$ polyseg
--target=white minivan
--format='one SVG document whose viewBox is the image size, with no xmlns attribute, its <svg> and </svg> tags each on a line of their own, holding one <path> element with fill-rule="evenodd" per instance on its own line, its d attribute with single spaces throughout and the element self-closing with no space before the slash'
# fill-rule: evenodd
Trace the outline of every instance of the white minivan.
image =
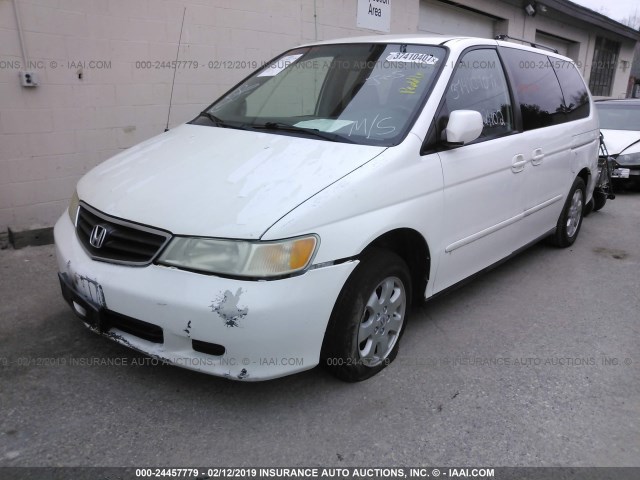
<svg viewBox="0 0 640 480">
<path fill-rule="evenodd" d="M 395 358 L 412 302 L 427 299 L 486 269 L 546 236 L 562 248 L 571 245 L 579 234 L 584 204 L 591 199 L 598 162 L 598 123 L 589 90 L 571 60 L 547 50 L 499 40 L 412 35 L 362 37 L 316 43 L 289 50 L 245 79 L 189 122 L 133 147 L 96 167 L 80 180 L 68 210 L 54 227 L 62 295 L 88 327 L 120 343 L 171 364 L 233 379 L 262 380 L 294 373 L 323 364 L 344 381 L 360 381 L 377 373 Z"/>
</svg>

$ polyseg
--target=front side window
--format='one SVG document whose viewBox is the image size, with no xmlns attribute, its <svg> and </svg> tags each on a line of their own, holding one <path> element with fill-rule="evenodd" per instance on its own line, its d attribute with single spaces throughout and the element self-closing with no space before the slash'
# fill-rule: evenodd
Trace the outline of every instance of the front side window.
<svg viewBox="0 0 640 480">
<path fill-rule="evenodd" d="M 481 113 L 483 120 L 483 128 L 480 138 L 484 139 L 496 137 L 513 131 L 513 119 L 511 101 L 507 83 L 500 60 L 495 50 L 491 49 L 477 49 L 466 53 L 459 61 L 449 86 L 445 99 L 445 103 L 440 118 L 440 127 L 444 129 L 449 114 L 456 110 L 474 110 Z"/>
<path fill-rule="evenodd" d="M 252 75 L 216 102 L 203 114 L 211 120 L 210 125 L 309 136 L 353 143 L 390 146 L 400 142 L 417 116 L 444 62 L 446 51 L 443 47 L 421 45 L 362 43 L 312 46 L 291 50 Z M 193 123 L 205 124 L 202 118 Z"/>
</svg>

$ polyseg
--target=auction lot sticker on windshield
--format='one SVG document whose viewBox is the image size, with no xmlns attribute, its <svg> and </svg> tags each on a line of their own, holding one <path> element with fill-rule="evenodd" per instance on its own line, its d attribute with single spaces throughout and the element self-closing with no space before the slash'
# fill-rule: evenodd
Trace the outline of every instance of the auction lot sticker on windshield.
<svg viewBox="0 0 640 480">
<path fill-rule="evenodd" d="M 430 54 L 422 53 L 412 53 L 392 52 L 387 56 L 386 60 L 389 62 L 416 63 L 420 64 L 435 65 L 439 59 Z"/>
<path fill-rule="evenodd" d="M 274 76 L 276 75 L 295 62 L 299 58 L 303 55 L 301 54 L 294 55 L 285 56 L 277 60 L 266 69 L 258 75 L 258 77 L 269 76 Z"/>
<path fill-rule="evenodd" d="M 296 127 L 312 129 L 316 129 L 320 131 L 327 132 L 333 132 L 338 130 L 346 126 L 351 125 L 355 121 L 347 120 L 319 119 L 313 119 L 299 122 L 293 125 Z"/>
</svg>

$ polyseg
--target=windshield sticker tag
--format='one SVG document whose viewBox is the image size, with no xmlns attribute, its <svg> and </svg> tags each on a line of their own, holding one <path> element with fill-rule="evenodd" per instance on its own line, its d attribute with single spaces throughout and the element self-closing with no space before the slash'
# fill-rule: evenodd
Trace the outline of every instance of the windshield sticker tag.
<svg viewBox="0 0 640 480">
<path fill-rule="evenodd" d="M 342 120 L 324 119 L 320 118 L 318 119 L 308 120 L 299 122 L 293 125 L 296 127 L 312 129 L 316 129 L 323 132 L 328 132 L 332 133 L 346 126 L 350 125 L 355 122 L 351 120 Z"/>
<path fill-rule="evenodd" d="M 386 59 L 388 62 L 392 62 L 413 63 L 429 65 L 435 65 L 439 59 L 430 54 L 422 53 L 411 53 L 393 52 L 388 55 Z"/>
<path fill-rule="evenodd" d="M 295 55 L 289 55 L 278 59 L 262 72 L 257 76 L 259 77 L 274 76 L 281 72 L 292 64 L 299 58 L 304 54 L 297 54 Z"/>
</svg>

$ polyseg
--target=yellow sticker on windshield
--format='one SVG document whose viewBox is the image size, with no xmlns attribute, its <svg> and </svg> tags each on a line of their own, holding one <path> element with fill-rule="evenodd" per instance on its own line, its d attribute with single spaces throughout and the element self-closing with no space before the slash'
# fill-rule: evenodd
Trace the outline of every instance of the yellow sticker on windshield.
<svg viewBox="0 0 640 480">
<path fill-rule="evenodd" d="M 417 89 L 423 78 L 425 74 L 419 72 L 406 78 L 407 85 L 399 90 L 401 94 L 415 94 Z"/>
</svg>

